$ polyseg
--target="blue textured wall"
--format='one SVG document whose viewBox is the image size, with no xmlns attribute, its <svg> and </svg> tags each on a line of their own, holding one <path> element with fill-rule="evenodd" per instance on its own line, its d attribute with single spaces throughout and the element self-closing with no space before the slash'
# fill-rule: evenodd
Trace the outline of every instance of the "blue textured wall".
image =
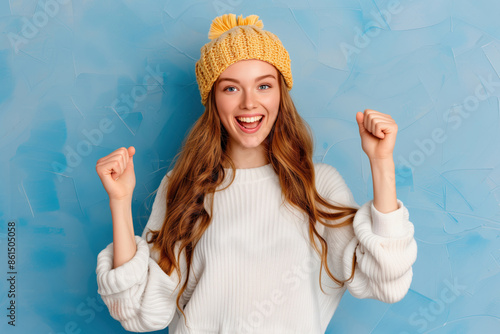
<svg viewBox="0 0 500 334">
<path fill-rule="evenodd" d="M 227 12 L 259 15 L 266 29 L 278 35 L 290 53 L 295 84 L 292 94 L 301 113 L 312 127 L 315 135 L 315 159 L 336 166 L 347 181 L 359 205 L 373 197 L 369 162 L 361 149 L 354 113 L 369 108 L 391 114 L 400 127 L 395 152 L 398 196 L 409 209 L 419 248 L 411 289 L 403 300 L 392 305 L 369 299 L 359 300 L 346 293 L 326 333 L 500 333 L 500 156 L 499 152 L 500 42 L 500 2 L 494 0 L 292 1 L 195 0 L 133 1 L 4 0 L 0 2 L 0 196 L 2 292 L 11 289 L 8 271 L 15 271 L 15 299 L 1 292 L 0 333 L 125 333 L 118 322 L 112 319 L 97 294 L 95 271 L 97 253 L 113 240 L 108 198 L 95 171 L 96 160 L 121 146 L 134 145 L 137 180 L 133 205 L 135 232 L 140 234 L 147 221 L 154 196 L 148 195 L 157 188 L 190 125 L 202 111 L 193 68 L 201 46 L 208 41 L 207 34 L 212 18 Z M 7 222 L 15 222 L 15 267 L 8 270 Z M 10 301 L 16 302 L 16 328 L 7 325 Z"/>
</svg>

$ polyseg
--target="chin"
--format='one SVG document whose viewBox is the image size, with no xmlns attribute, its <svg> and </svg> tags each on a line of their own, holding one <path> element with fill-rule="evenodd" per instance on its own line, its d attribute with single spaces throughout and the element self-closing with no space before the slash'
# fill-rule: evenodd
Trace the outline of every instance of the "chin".
<svg viewBox="0 0 500 334">
<path fill-rule="evenodd" d="M 263 143 L 263 141 L 259 141 L 257 142 L 239 142 L 238 144 L 241 148 L 246 149 L 256 149 L 260 147 Z"/>
</svg>

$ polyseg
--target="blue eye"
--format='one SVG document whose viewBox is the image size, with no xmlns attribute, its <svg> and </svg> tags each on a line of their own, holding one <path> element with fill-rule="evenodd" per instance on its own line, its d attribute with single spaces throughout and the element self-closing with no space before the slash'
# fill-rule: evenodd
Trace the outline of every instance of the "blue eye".
<svg viewBox="0 0 500 334">
<path fill-rule="evenodd" d="M 269 87 L 265 89 L 271 88 L 270 87 L 270 85 L 264 84 L 259 86 L 260 87 L 264 87 L 262 86 Z"/>
<path fill-rule="evenodd" d="M 223 90 L 226 91 L 230 91 L 230 89 L 235 89 L 235 87 L 231 86 L 227 87 Z"/>
</svg>

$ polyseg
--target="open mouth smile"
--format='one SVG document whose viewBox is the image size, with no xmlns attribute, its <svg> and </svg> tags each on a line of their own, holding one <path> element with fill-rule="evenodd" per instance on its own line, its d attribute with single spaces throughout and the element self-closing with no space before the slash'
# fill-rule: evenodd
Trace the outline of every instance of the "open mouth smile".
<svg viewBox="0 0 500 334">
<path fill-rule="evenodd" d="M 244 117 L 235 117 L 237 123 L 241 130 L 246 133 L 253 133 L 257 131 L 260 127 L 262 123 L 262 121 L 264 117 L 263 115 L 258 115 L 260 116 Z"/>
</svg>

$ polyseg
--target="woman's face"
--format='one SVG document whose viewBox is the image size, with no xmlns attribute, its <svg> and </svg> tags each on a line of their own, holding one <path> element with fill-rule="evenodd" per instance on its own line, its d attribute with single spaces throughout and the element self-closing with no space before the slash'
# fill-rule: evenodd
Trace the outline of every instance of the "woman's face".
<svg viewBox="0 0 500 334">
<path fill-rule="evenodd" d="M 215 97 L 217 109 L 222 123 L 229 135 L 229 149 L 233 154 L 237 150 L 248 153 L 252 150 L 262 150 L 262 144 L 270 132 L 278 114 L 280 101 L 279 74 L 277 69 L 268 62 L 254 59 L 239 61 L 229 66 L 219 77 L 215 84 Z"/>
</svg>

